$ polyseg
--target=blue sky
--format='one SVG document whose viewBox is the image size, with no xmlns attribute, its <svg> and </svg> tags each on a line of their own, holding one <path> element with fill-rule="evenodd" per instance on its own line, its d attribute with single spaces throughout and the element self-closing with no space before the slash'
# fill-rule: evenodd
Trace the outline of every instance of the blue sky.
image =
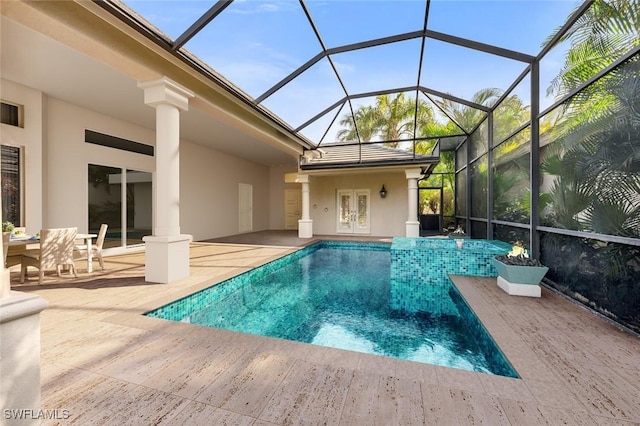
<svg viewBox="0 0 640 426">
<path fill-rule="evenodd" d="M 233 83 L 255 98 L 319 52 L 321 47 L 298 2 L 293 0 L 275 1 L 237 0 L 185 46 L 189 50 Z M 544 40 L 557 29 L 580 3 L 576 0 L 432 0 L 427 27 L 432 30 L 533 55 L 538 53 Z M 370 0 L 308 0 L 306 4 L 325 44 L 328 48 L 401 33 L 422 30 L 425 4 L 417 0 L 392 1 Z M 480 89 L 491 87 L 506 89 L 525 67 L 523 63 L 428 39 L 422 64 L 420 85 L 468 99 Z M 420 39 L 405 42 L 344 53 L 331 57 L 337 69 L 349 94 L 417 85 Z M 264 102 L 265 106 L 296 127 L 343 97 L 344 93 L 329 62 L 324 59 Z M 176 38 L 213 5 L 215 1 L 124 1 L 128 5 L 172 38 Z M 552 102 L 544 96 L 549 83 L 562 64 L 565 47 L 550 53 L 541 63 L 542 110 Z M 528 104 L 530 98 L 527 86 L 515 92 Z M 307 130 L 308 136 L 315 138 L 320 130 Z"/>
</svg>

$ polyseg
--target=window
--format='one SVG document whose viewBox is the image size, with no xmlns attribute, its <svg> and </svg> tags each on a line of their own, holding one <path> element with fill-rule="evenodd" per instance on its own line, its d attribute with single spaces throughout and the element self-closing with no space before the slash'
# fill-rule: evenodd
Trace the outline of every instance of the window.
<svg viewBox="0 0 640 426">
<path fill-rule="evenodd" d="M 4 124 L 20 127 L 23 127 L 21 117 L 22 109 L 20 106 L 8 103 L 2 102 L 0 108 L 0 122 Z"/>
<path fill-rule="evenodd" d="M 152 156 L 154 155 L 154 147 L 152 146 L 105 134 L 86 129 L 85 132 L 85 142 L 102 146 L 119 149 L 131 152 Z"/>
<path fill-rule="evenodd" d="M 16 226 L 22 226 L 21 212 L 21 151 L 19 147 L 1 145 L 1 188 L 2 204 L 2 221 L 8 221 L 12 223 Z"/>
</svg>

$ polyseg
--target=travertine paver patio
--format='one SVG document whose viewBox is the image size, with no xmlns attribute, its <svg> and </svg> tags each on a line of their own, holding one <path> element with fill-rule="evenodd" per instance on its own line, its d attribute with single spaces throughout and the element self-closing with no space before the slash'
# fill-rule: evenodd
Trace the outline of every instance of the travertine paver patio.
<svg viewBox="0 0 640 426">
<path fill-rule="evenodd" d="M 143 252 L 105 258 L 107 270 L 84 274 L 81 261 L 79 279 L 59 278 L 50 273 L 41 287 L 35 279 L 20 286 L 16 272 L 12 274 L 13 289 L 39 294 L 51 304 L 42 314 L 42 409 L 69 409 L 70 418 L 43 424 L 133 424 L 259 425 L 276 424 L 406 425 L 419 424 L 577 424 L 640 424 L 640 340 L 545 288 L 541 299 L 509 296 L 495 285 L 495 279 L 454 276 L 454 282 L 522 377 L 513 379 L 219 330 L 143 317 L 142 313 L 296 249 L 295 247 L 212 243 L 193 243 L 191 250 L 191 277 L 171 284 L 153 284 L 144 282 Z"/>
</svg>

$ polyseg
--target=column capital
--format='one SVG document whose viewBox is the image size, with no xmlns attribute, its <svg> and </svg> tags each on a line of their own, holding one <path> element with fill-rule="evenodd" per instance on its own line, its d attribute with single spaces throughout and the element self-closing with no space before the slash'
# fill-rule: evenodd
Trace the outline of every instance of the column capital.
<svg viewBox="0 0 640 426">
<path fill-rule="evenodd" d="M 307 174 L 296 174 L 295 178 L 295 182 L 298 183 L 309 183 L 310 181 L 310 176 Z"/>
<path fill-rule="evenodd" d="M 285 183 L 309 183 L 310 181 L 310 177 L 308 174 L 292 173 L 286 173 L 284 179 Z"/>
<path fill-rule="evenodd" d="M 419 179 L 423 177 L 423 175 L 420 168 L 417 168 L 413 169 L 405 169 L 405 174 L 407 179 Z"/>
<path fill-rule="evenodd" d="M 188 110 L 189 99 L 194 97 L 194 93 L 176 83 L 167 77 L 163 76 L 162 78 L 153 81 L 139 82 L 137 87 L 144 90 L 144 100 L 145 104 L 155 107 L 161 104 L 167 104 L 172 105 L 183 110 Z"/>
</svg>

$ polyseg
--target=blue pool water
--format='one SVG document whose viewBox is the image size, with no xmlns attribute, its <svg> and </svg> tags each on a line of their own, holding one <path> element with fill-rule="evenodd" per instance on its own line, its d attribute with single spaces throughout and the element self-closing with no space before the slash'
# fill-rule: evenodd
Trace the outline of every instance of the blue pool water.
<svg viewBox="0 0 640 426">
<path fill-rule="evenodd" d="M 512 377 L 518 376 L 446 275 L 434 282 L 417 283 L 391 279 L 391 244 L 331 242 L 321 242 L 148 313 L 149 316 L 248 333 L 327 346 L 414 361 Z M 417 298 L 400 298 L 403 302 L 398 304 L 398 295 L 419 294 Z M 437 300 L 437 310 L 428 296 L 429 287 Z"/>
</svg>

